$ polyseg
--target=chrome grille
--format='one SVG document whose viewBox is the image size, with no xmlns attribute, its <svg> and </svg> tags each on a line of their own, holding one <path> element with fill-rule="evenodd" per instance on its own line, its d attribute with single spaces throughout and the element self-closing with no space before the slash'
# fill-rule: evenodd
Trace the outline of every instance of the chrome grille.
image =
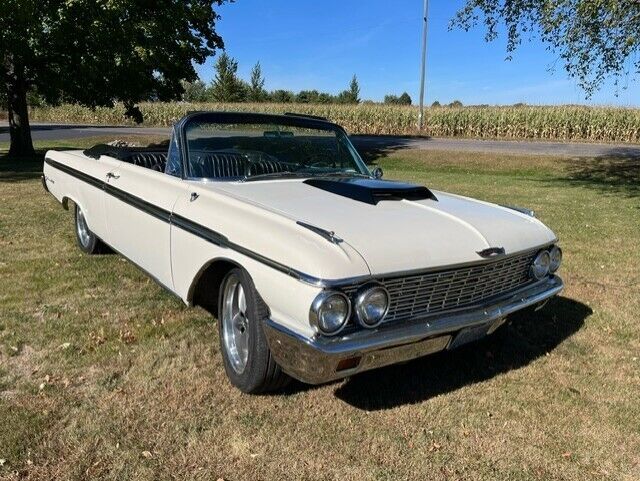
<svg viewBox="0 0 640 481">
<path fill-rule="evenodd" d="M 384 322 L 389 322 L 424 317 L 432 314 L 456 310 L 482 303 L 486 300 L 506 294 L 532 282 L 529 269 L 537 251 L 528 252 L 489 262 L 462 267 L 405 276 L 385 277 L 378 279 L 390 292 L 391 305 Z M 354 294 L 359 286 L 349 286 L 344 291 L 349 295 Z"/>
</svg>

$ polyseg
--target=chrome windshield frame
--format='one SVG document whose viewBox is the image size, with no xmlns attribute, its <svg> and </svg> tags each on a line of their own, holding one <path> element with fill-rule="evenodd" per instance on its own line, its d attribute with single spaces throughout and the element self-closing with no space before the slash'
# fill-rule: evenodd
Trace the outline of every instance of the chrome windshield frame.
<svg viewBox="0 0 640 481">
<path fill-rule="evenodd" d="M 323 119 L 298 115 L 287 114 L 283 115 L 258 113 L 205 111 L 189 113 L 174 125 L 174 135 L 178 136 L 178 142 L 182 158 L 182 180 L 197 180 L 203 178 L 191 176 L 188 163 L 188 150 L 187 127 L 194 122 L 208 122 L 214 124 L 268 124 L 289 127 L 307 128 L 335 132 L 338 143 L 342 143 L 344 147 L 353 159 L 354 164 L 359 170 L 358 174 L 370 175 L 370 171 L 351 142 L 347 133 L 341 126 Z M 218 179 L 220 181 L 235 181 L 239 179 Z"/>
</svg>

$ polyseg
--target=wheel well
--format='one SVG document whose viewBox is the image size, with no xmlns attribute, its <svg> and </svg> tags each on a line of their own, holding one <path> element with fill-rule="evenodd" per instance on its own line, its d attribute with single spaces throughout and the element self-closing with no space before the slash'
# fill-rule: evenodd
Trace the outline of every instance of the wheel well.
<svg viewBox="0 0 640 481">
<path fill-rule="evenodd" d="M 190 289 L 188 300 L 190 304 L 201 306 L 215 316 L 217 316 L 218 295 L 222 280 L 231 269 L 241 266 L 234 262 L 226 259 L 216 259 L 203 266 L 196 277 Z"/>
<path fill-rule="evenodd" d="M 69 198 L 70 197 L 65 196 L 64 198 L 63 196 L 61 203 L 64 209 L 68 211 L 69 209 L 69 205 L 70 201 L 74 206 L 76 204 L 74 200 Z"/>
</svg>

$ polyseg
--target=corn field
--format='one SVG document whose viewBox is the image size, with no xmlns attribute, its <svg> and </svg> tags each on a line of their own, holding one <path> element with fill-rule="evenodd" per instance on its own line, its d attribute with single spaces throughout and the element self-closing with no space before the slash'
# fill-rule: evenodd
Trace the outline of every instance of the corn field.
<svg viewBox="0 0 640 481">
<path fill-rule="evenodd" d="M 417 128 L 418 108 L 413 106 L 391 106 L 375 104 L 344 105 L 328 104 L 283 104 L 261 103 L 223 104 L 197 104 L 177 102 L 173 103 L 140 103 L 145 126 L 169 126 L 189 111 L 200 110 L 240 111 L 274 113 L 295 112 L 323 116 L 343 126 L 352 134 L 397 135 L 427 135 L 437 137 L 460 137 L 498 139 L 574 140 L 600 142 L 640 142 L 640 109 L 608 107 L 566 106 L 452 107 L 426 108 L 425 129 L 421 133 Z M 124 106 L 92 109 L 76 105 L 64 105 L 55 107 L 39 107 L 31 110 L 32 121 L 98 124 L 134 124 L 131 120 L 124 119 Z"/>
</svg>

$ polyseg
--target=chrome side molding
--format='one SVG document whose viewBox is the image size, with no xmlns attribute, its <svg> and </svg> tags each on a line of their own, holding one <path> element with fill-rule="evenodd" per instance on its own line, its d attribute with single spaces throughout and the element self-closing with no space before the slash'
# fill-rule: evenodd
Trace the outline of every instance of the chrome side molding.
<svg viewBox="0 0 640 481">
<path fill-rule="evenodd" d="M 479 251 L 475 252 L 480 256 L 484 258 L 491 258 L 501 256 L 506 254 L 504 247 L 489 247 L 489 248 Z"/>
<path fill-rule="evenodd" d="M 534 210 L 522 207 L 512 205 L 504 204 L 498 204 L 502 207 L 516 211 L 534 218 L 536 217 L 535 212 Z"/>
<path fill-rule="evenodd" d="M 314 232 L 329 241 L 335 244 L 339 244 L 339 243 L 343 242 L 343 239 L 335 235 L 335 232 L 326 230 L 322 228 L 300 221 L 295 222 L 301 226 Z"/>
</svg>

